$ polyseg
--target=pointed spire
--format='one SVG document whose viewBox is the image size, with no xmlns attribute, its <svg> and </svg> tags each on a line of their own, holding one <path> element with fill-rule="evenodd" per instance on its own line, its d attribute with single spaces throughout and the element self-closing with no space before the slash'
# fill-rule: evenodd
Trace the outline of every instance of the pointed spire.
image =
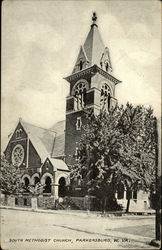
<svg viewBox="0 0 162 250">
<path fill-rule="evenodd" d="M 108 71 L 108 67 L 110 69 L 112 69 L 108 48 L 105 48 L 105 46 L 103 42 L 99 31 L 98 26 L 96 23 L 97 21 L 97 17 L 96 12 L 93 12 L 92 18 L 92 22 L 90 30 L 83 45 L 80 50 L 72 73 L 74 73 L 84 69 L 92 66 L 95 64 L 107 71 Z M 82 64 L 82 67 L 79 66 Z"/>
<path fill-rule="evenodd" d="M 90 64 L 88 65 L 91 66 L 95 64 L 101 65 L 100 64 L 100 60 L 105 48 L 105 47 L 98 29 L 98 25 L 96 24 L 97 18 L 96 12 L 93 12 L 92 18 L 93 24 L 92 22 L 91 28 L 89 32 L 87 37 L 83 46 Z"/>
</svg>

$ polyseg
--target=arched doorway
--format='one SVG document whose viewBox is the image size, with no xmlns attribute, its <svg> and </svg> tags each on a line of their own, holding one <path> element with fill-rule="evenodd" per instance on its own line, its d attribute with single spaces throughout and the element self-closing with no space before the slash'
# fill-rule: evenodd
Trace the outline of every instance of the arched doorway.
<svg viewBox="0 0 162 250">
<path fill-rule="evenodd" d="M 26 189 L 29 185 L 29 180 L 26 176 L 24 179 L 24 182 Z"/>
<path fill-rule="evenodd" d="M 58 193 L 59 197 L 64 197 L 65 196 L 67 192 L 66 191 L 66 182 L 64 177 L 61 177 L 59 180 L 59 192 Z"/>
<path fill-rule="evenodd" d="M 51 193 L 51 178 L 48 176 L 45 181 L 45 188 L 43 192 L 46 193 Z"/>
<path fill-rule="evenodd" d="M 40 182 L 40 181 L 39 177 L 35 176 L 37 177 L 34 177 L 34 185 L 35 185 Z"/>
<path fill-rule="evenodd" d="M 30 178 L 26 177 L 23 179 L 24 185 L 24 192 L 27 193 L 29 192 L 29 188 L 28 190 L 29 187 L 29 182 L 30 184 L 29 179 Z"/>
</svg>

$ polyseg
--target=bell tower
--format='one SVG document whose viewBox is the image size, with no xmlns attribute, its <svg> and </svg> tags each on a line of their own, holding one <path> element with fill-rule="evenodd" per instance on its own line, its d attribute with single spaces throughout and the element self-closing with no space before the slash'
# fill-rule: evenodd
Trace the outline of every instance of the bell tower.
<svg viewBox="0 0 162 250">
<path fill-rule="evenodd" d="M 96 115 L 101 109 L 108 110 L 116 104 L 115 91 L 115 85 L 119 83 L 120 81 L 114 77 L 112 73 L 113 71 L 108 47 L 105 47 L 99 32 L 96 13 L 94 11 L 92 18 L 92 23 L 87 37 L 83 45 L 81 45 L 77 59 L 73 69 L 72 74 L 64 78 L 69 82 L 70 86 L 70 95 L 66 99 L 66 120 L 65 143 L 65 152 L 66 162 L 68 166 L 72 165 L 76 162 L 77 158 L 78 143 L 79 143 L 81 136 L 83 132 L 82 126 L 87 122 L 85 114 L 85 111 L 91 108 Z"/>
</svg>

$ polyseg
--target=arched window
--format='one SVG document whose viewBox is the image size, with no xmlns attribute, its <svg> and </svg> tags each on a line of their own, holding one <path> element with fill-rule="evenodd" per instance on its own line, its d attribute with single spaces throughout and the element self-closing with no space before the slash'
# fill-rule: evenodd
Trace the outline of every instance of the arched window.
<svg viewBox="0 0 162 250">
<path fill-rule="evenodd" d="M 22 135 L 22 129 L 20 128 L 21 129 L 17 129 L 16 132 L 16 138 L 20 138 Z"/>
<path fill-rule="evenodd" d="M 80 84 L 79 82 L 75 88 L 74 93 L 76 104 L 76 109 L 79 110 L 85 107 L 86 103 L 86 83 L 82 82 L 80 82 Z"/>
<path fill-rule="evenodd" d="M 48 176 L 45 181 L 45 186 L 44 193 L 51 193 L 51 178 Z"/>
<path fill-rule="evenodd" d="M 108 62 L 106 62 L 105 67 L 105 68 L 108 73 L 109 66 Z"/>
<path fill-rule="evenodd" d="M 111 98 L 111 94 L 109 86 L 107 84 L 103 84 L 101 88 L 100 104 L 101 109 L 104 109 L 109 110 L 110 108 L 110 107 L 111 101 L 110 103 Z"/>
<path fill-rule="evenodd" d="M 81 117 L 77 117 L 76 126 L 76 130 L 81 130 L 82 124 L 82 122 Z"/>
<path fill-rule="evenodd" d="M 26 176 L 24 179 L 24 182 L 26 189 L 29 185 L 29 180 Z"/>
<path fill-rule="evenodd" d="M 79 65 L 80 70 L 84 69 L 83 68 L 83 63 L 81 59 Z"/>
<path fill-rule="evenodd" d="M 19 129 L 19 137 L 23 136 L 22 135 L 22 129 Z"/>
<path fill-rule="evenodd" d="M 16 138 L 20 137 L 19 136 L 19 130 L 16 130 Z"/>
</svg>

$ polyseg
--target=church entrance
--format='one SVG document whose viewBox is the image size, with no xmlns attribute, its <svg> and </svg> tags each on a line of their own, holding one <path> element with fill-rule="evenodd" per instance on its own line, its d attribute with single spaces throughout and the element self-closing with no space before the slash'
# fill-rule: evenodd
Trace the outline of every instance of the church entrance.
<svg viewBox="0 0 162 250">
<path fill-rule="evenodd" d="M 51 193 L 51 178 L 48 176 L 45 181 L 45 186 L 44 193 Z"/>
<path fill-rule="evenodd" d="M 64 177 L 61 177 L 59 181 L 59 192 L 58 193 L 59 197 L 62 197 L 66 196 L 66 192 L 67 194 L 66 189 L 66 182 Z"/>
</svg>

